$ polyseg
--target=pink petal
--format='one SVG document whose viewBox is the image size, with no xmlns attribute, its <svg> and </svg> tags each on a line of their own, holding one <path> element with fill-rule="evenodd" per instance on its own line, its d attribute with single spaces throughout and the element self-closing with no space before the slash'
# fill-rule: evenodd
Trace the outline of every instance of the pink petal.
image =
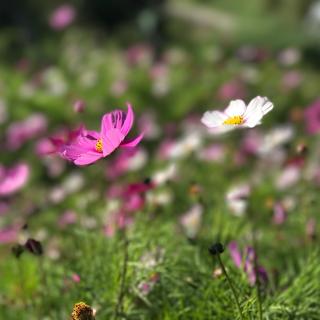
<svg viewBox="0 0 320 320">
<path fill-rule="evenodd" d="M 132 127 L 134 120 L 134 115 L 131 104 L 129 103 L 127 104 L 128 108 L 125 120 L 121 129 L 121 131 L 125 137 L 128 134 Z"/>
<path fill-rule="evenodd" d="M 239 268 L 241 267 L 242 263 L 242 256 L 238 248 L 237 242 L 233 241 L 229 244 L 228 249 L 229 247 L 231 257 L 235 265 Z"/>
<path fill-rule="evenodd" d="M 81 155 L 76 159 L 74 160 L 74 164 L 78 165 L 79 166 L 88 165 L 102 158 L 102 154 L 97 152 L 88 152 Z"/>
<path fill-rule="evenodd" d="M 138 145 L 144 136 L 144 133 L 142 133 L 135 138 L 131 140 L 125 140 L 122 142 L 120 146 L 123 147 L 134 147 Z"/>
<path fill-rule="evenodd" d="M 110 154 L 117 148 L 118 148 L 121 143 L 124 139 L 125 137 L 121 132 L 120 130 L 116 129 L 112 129 L 102 134 L 103 150 L 103 155 L 104 157 Z"/>
</svg>

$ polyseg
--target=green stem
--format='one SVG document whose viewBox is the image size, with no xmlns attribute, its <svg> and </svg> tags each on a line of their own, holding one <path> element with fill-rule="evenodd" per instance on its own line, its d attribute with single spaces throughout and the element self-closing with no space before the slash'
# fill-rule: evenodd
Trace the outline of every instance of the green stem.
<svg viewBox="0 0 320 320">
<path fill-rule="evenodd" d="M 229 286 L 232 292 L 238 309 L 240 317 L 241 320 L 244 320 L 244 318 L 241 307 L 239 301 L 238 296 L 234 287 L 232 283 L 230 278 L 229 277 L 227 272 L 221 259 L 220 254 L 217 254 L 218 259 L 219 263 L 224 275 L 226 278 Z"/>
<path fill-rule="evenodd" d="M 123 235 L 124 247 L 124 251 L 122 269 L 120 276 L 120 288 L 114 312 L 113 319 L 116 319 L 115 320 L 119 318 L 119 315 L 123 313 L 123 302 L 125 295 L 126 288 L 126 284 L 127 268 L 129 255 L 128 252 L 128 248 L 129 242 L 127 238 L 126 231 L 124 228 L 122 235 Z"/>
<path fill-rule="evenodd" d="M 254 253 L 254 269 L 256 280 L 255 282 L 256 290 L 257 301 L 258 311 L 259 320 L 262 320 L 263 318 L 262 304 L 261 293 L 260 282 L 258 270 L 257 253 L 257 244 L 254 230 L 252 230 L 253 245 Z"/>
</svg>

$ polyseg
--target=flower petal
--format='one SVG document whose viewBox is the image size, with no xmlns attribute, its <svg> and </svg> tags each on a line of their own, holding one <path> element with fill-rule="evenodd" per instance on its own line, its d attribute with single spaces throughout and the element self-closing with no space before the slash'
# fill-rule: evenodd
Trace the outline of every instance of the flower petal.
<svg viewBox="0 0 320 320">
<path fill-rule="evenodd" d="M 121 143 L 124 139 L 125 137 L 121 131 L 117 129 L 112 129 L 105 132 L 104 131 L 102 135 L 103 149 L 103 155 L 104 157 L 112 153 Z"/>
<path fill-rule="evenodd" d="M 89 152 L 81 154 L 78 158 L 74 160 L 74 164 L 81 166 L 88 165 L 102 158 L 102 154 L 97 152 Z"/>
<path fill-rule="evenodd" d="M 235 116 L 240 116 L 244 114 L 246 110 L 246 106 L 243 100 L 237 99 L 239 100 L 233 100 L 229 103 L 228 107 L 224 111 L 226 115 L 230 117 Z"/>
<path fill-rule="evenodd" d="M 210 128 L 213 128 L 222 125 L 225 119 L 226 121 L 227 117 L 227 116 L 221 112 L 219 111 L 209 111 L 205 112 L 201 120 L 201 122 L 205 125 Z"/>
<path fill-rule="evenodd" d="M 259 96 L 251 100 L 244 115 L 245 120 L 245 124 L 244 125 L 249 127 L 253 127 L 259 124 L 263 116 L 267 113 L 272 110 L 273 106 L 273 104 L 265 97 L 261 97 Z"/>
<path fill-rule="evenodd" d="M 131 104 L 129 103 L 127 103 L 128 110 L 126 115 L 125 120 L 122 126 L 121 131 L 125 137 L 128 134 L 132 127 L 134 120 L 134 115 Z"/>
<path fill-rule="evenodd" d="M 123 147 L 134 147 L 138 145 L 142 139 L 144 135 L 144 133 L 142 133 L 135 138 L 131 140 L 125 140 L 122 142 L 120 146 Z"/>
</svg>

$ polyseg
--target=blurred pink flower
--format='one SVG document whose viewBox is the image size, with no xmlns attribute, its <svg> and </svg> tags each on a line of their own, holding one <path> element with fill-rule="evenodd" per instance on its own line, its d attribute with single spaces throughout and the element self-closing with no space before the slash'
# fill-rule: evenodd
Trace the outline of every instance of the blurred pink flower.
<svg viewBox="0 0 320 320">
<path fill-rule="evenodd" d="M 143 182 L 129 184 L 123 187 L 116 185 L 112 185 L 107 192 L 107 197 L 110 197 L 121 200 L 121 207 L 117 210 L 111 213 L 108 217 L 107 222 L 104 228 L 105 235 L 109 237 L 113 236 L 116 230 L 125 228 L 127 226 L 133 223 L 133 214 L 137 211 L 143 208 L 145 204 L 145 200 L 146 192 L 154 188 L 154 184 L 151 181 L 147 180 Z"/>
<path fill-rule="evenodd" d="M 20 163 L 10 168 L 6 169 L 4 167 L 0 166 L 0 196 L 8 196 L 16 192 L 22 188 L 26 183 L 28 181 L 29 175 L 29 167 L 28 165 L 24 163 Z"/>
<path fill-rule="evenodd" d="M 116 80 L 111 84 L 110 91 L 112 95 L 117 97 L 121 96 L 127 91 L 128 87 L 128 82 L 125 80 Z"/>
<path fill-rule="evenodd" d="M 51 154 L 55 153 L 59 153 L 60 150 L 63 145 L 67 144 L 71 144 L 81 133 L 84 129 L 85 128 L 81 125 L 78 129 L 72 130 L 66 129 L 68 130 L 62 130 L 56 133 L 52 136 L 48 138 L 43 138 L 38 141 L 35 147 L 35 151 L 38 155 L 42 156 Z"/>
<path fill-rule="evenodd" d="M 69 26 L 74 20 L 76 16 L 76 12 L 74 7 L 73 6 L 68 4 L 64 4 L 55 9 L 52 13 L 49 20 L 49 24 L 53 29 L 57 30 L 61 30 Z"/>
<path fill-rule="evenodd" d="M 145 133 L 144 136 L 145 139 L 154 139 L 160 136 L 160 128 L 156 121 L 156 118 L 154 113 L 149 112 L 145 112 L 139 119 L 138 122 L 138 126 L 141 131 Z"/>
<path fill-rule="evenodd" d="M 127 53 L 126 51 L 126 56 L 128 63 L 132 65 L 150 63 L 152 59 L 152 50 L 150 46 L 146 44 L 140 43 L 142 44 L 136 44 L 128 48 Z"/>
<path fill-rule="evenodd" d="M 67 226 L 68 225 L 73 224 L 75 223 L 77 219 L 77 215 L 74 211 L 70 210 L 66 210 L 59 218 L 58 223 L 61 228 L 63 228 Z"/>
<path fill-rule="evenodd" d="M 140 148 L 134 149 L 125 149 L 118 153 L 114 159 L 109 163 L 106 169 L 106 176 L 110 179 L 115 179 L 123 174 L 128 171 L 132 171 L 140 169 L 146 163 L 147 158 L 146 152 Z"/>
<path fill-rule="evenodd" d="M 0 243 L 11 243 L 16 241 L 18 234 L 18 228 L 13 226 L 5 228 L 1 229 L 0 230 Z"/>
<path fill-rule="evenodd" d="M 215 143 L 201 150 L 199 154 L 199 158 L 206 161 L 218 162 L 222 162 L 225 158 L 226 153 L 225 146 L 221 144 L 217 143 Z"/>
<path fill-rule="evenodd" d="M 87 130 L 83 129 L 76 139 L 72 143 L 61 146 L 60 153 L 61 156 L 79 166 L 86 165 L 96 162 L 96 161 L 109 155 L 119 147 L 136 147 L 143 137 L 142 133 L 132 140 L 125 140 L 125 139 L 132 127 L 134 119 L 134 114 L 131 105 L 128 103 L 128 111 L 124 112 L 120 110 L 116 110 L 112 112 L 105 114 L 102 119 L 100 133 L 95 131 Z"/>
<path fill-rule="evenodd" d="M 307 108 L 305 109 L 304 116 L 305 114 L 306 129 L 309 134 L 316 134 L 320 132 L 320 98 L 315 101 Z"/>
<path fill-rule="evenodd" d="M 246 91 L 244 85 L 238 80 L 231 80 L 231 81 L 224 83 L 218 90 L 218 98 L 222 100 L 242 99 L 246 98 Z"/>
<path fill-rule="evenodd" d="M 73 273 L 71 277 L 71 278 L 75 283 L 79 283 L 81 280 L 80 276 L 78 274 L 74 273 Z"/>
<path fill-rule="evenodd" d="M 73 108 L 74 112 L 79 113 L 83 112 L 85 110 L 85 106 L 86 106 L 84 101 L 82 100 L 76 100 L 73 104 Z"/>
<path fill-rule="evenodd" d="M 230 253 L 232 259 L 237 268 L 243 269 L 243 271 L 247 274 L 248 280 L 251 285 L 255 284 L 257 276 L 257 272 L 259 278 L 262 283 L 266 284 L 268 281 L 268 276 L 266 271 L 263 267 L 258 265 L 256 269 L 255 267 L 256 253 L 252 247 L 246 246 L 244 258 L 241 253 L 236 242 L 232 241 L 228 246 Z"/>
<path fill-rule="evenodd" d="M 272 220 L 274 224 L 279 225 L 283 224 L 286 221 L 287 215 L 286 211 L 282 203 L 278 202 L 276 203 L 275 204 L 273 210 L 273 216 Z"/>
<path fill-rule="evenodd" d="M 1 201 L 0 202 L 0 216 L 2 216 L 6 214 L 9 210 L 9 204 L 7 202 Z"/>
<path fill-rule="evenodd" d="M 8 128 L 6 133 L 7 139 L 6 143 L 9 150 L 15 150 L 21 147 L 25 142 L 34 138 L 45 132 L 47 128 L 47 120 L 45 116 L 41 114 L 34 114 L 24 120 L 19 122 L 13 122 Z"/>
<path fill-rule="evenodd" d="M 278 190 L 284 190 L 293 186 L 300 180 L 301 176 L 301 166 L 299 165 L 294 164 L 290 164 L 283 168 L 283 169 L 279 176 L 276 179 L 275 184 Z"/>
<path fill-rule="evenodd" d="M 300 86 L 300 85 L 302 81 L 302 76 L 300 72 L 296 71 L 292 70 L 294 71 L 289 71 L 287 72 L 283 75 L 281 83 L 282 83 L 282 88 L 283 86 L 284 90 L 291 90 L 295 89 Z"/>
</svg>

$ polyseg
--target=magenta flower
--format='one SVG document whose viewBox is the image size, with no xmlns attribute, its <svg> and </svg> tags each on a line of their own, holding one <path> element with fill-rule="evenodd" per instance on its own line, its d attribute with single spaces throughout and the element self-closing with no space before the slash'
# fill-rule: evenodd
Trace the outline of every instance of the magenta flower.
<svg viewBox="0 0 320 320">
<path fill-rule="evenodd" d="M 318 99 L 308 107 L 305 111 L 305 119 L 307 132 L 310 134 L 316 134 L 320 132 L 320 99 Z"/>
<path fill-rule="evenodd" d="M 120 110 L 116 110 L 112 112 L 105 114 L 102 119 L 100 132 L 83 129 L 76 139 L 72 143 L 61 146 L 60 153 L 64 158 L 80 166 L 90 164 L 109 155 L 119 147 L 129 147 L 129 148 L 137 146 L 143 137 L 143 134 L 138 135 L 137 137 L 131 140 L 127 140 L 126 138 L 133 125 L 134 119 L 134 114 L 131 105 L 128 103 L 128 111 L 124 112 Z"/>
<path fill-rule="evenodd" d="M 16 192 L 22 188 L 26 183 L 29 177 L 29 167 L 26 163 L 22 163 L 8 169 L 3 168 L 5 167 L 0 166 L 0 197 L 3 196 L 8 196 Z"/>
<path fill-rule="evenodd" d="M 67 27 L 74 21 L 76 14 L 75 8 L 73 6 L 66 4 L 64 4 L 55 9 L 50 17 L 49 24 L 53 29 L 57 30 L 61 30 Z"/>
<path fill-rule="evenodd" d="M 258 265 L 255 269 L 255 260 L 257 259 L 255 251 L 252 247 L 246 247 L 244 254 L 241 253 L 236 242 L 232 241 L 228 246 L 232 260 L 237 268 L 242 269 L 246 273 L 248 280 L 251 285 L 254 285 L 256 281 L 258 275 L 259 279 L 263 284 L 267 284 L 268 280 L 268 276 L 266 271 L 263 266 Z"/>
<path fill-rule="evenodd" d="M 17 122 L 13 122 L 8 128 L 6 132 L 6 144 L 9 150 L 16 150 L 20 148 L 26 141 L 31 140 L 45 132 L 47 128 L 47 120 L 45 116 L 41 114 L 33 114 L 24 120 Z"/>
</svg>

